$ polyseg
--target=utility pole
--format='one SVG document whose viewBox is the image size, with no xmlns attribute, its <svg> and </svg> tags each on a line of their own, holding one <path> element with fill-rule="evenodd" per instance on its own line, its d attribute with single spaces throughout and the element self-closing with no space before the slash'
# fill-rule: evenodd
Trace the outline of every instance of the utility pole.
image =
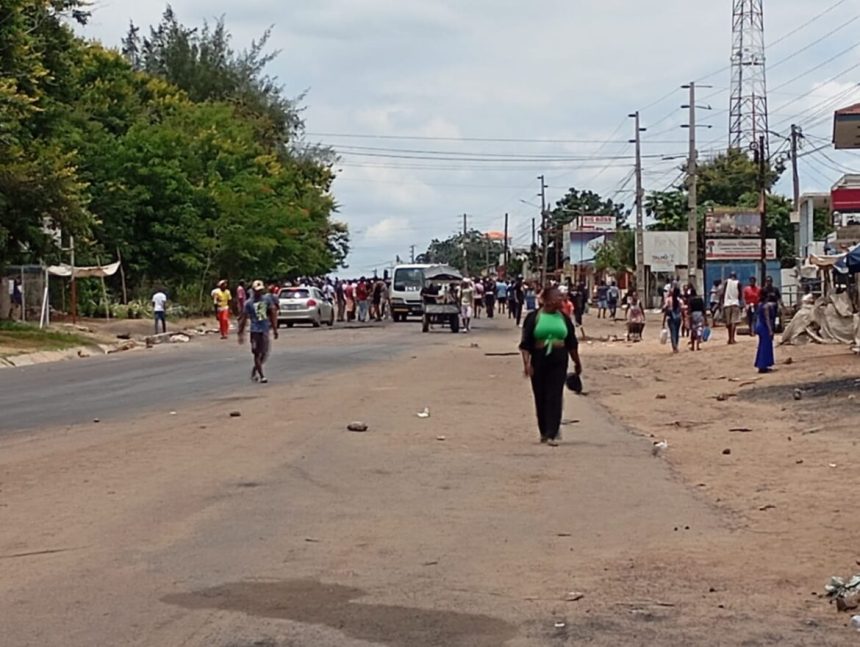
<svg viewBox="0 0 860 647">
<path fill-rule="evenodd" d="M 410 257 L 411 261 L 410 261 L 413 265 L 415 262 L 415 248 L 416 246 L 414 244 L 410 246 Z"/>
<path fill-rule="evenodd" d="M 800 128 L 793 124 L 791 127 L 791 152 L 793 187 L 793 209 L 796 213 L 795 221 L 793 225 L 794 237 L 794 244 L 796 263 L 799 267 L 802 250 L 800 242 L 800 185 L 798 165 L 798 156 L 799 140 L 802 136 L 802 132 Z"/>
<path fill-rule="evenodd" d="M 468 275 L 467 245 L 467 220 L 468 216 L 465 212 L 463 215 L 463 238 L 462 242 L 463 250 L 463 272 L 464 276 Z"/>
<path fill-rule="evenodd" d="M 645 272 L 644 243 L 644 218 L 643 211 L 644 193 L 642 183 L 641 144 L 641 135 L 646 129 L 640 127 L 640 115 L 638 111 L 628 116 L 635 120 L 635 138 L 629 142 L 635 144 L 635 165 L 636 195 L 635 199 L 636 213 L 636 285 L 640 298 L 647 304 L 648 300 Z"/>
<path fill-rule="evenodd" d="M 506 274 L 509 263 L 509 251 L 508 232 L 509 214 L 505 212 L 504 225 L 504 264 Z"/>
<path fill-rule="evenodd" d="M 77 324 L 77 293 L 76 282 L 75 259 L 75 247 L 74 236 L 69 236 L 70 244 L 71 277 L 71 309 L 72 323 Z"/>
<path fill-rule="evenodd" d="M 767 229 L 766 225 L 767 207 L 767 183 L 766 178 L 768 162 L 766 152 L 766 143 L 764 135 L 759 137 L 755 155 L 758 166 L 759 202 L 760 219 L 761 225 L 760 230 L 761 252 L 761 279 L 760 284 L 763 285 L 767 274 Z"/>
<path fill-rule="evenodd" d="M 532 247 L 534 247 L 536 243 L 536 223 L 535 218 L 532 218 L 531 227 L 531 243 Z"/>
<path fill-rule="evenodd" d="M 696 111 L 699 106 L 696 105 L 696 90 L 697 86 L 695 81 L 681 87 L 689 90 L 689 104 L 681 107 L 689 109 L 689 123 L 681 127 L 689 128 L 689 147 L 687 173 L 688 206 L 688 277 L 691 283 L 698 288 L 697 276 L 698 272 L 698 213 L 697 192 L 698 156 L 696 143 L 697 133 Z M 705 109 L 710 109 L 709 105 L 701 107 Z M 711 86 L 698 86 L 702 87 L 713 87 Z"/>
<path fill-rule="evenodd" d="M 540 181 L 541 187 L 540 191 L 541 203 L 541 225 L 542 247 L 540 280 L 541 290 L 546 286 L 547 263 L 548 243 L 547 218 L 546 201 L 546 191 L 545 176 L 541 175 L 536 178 Z"/>
</svg>

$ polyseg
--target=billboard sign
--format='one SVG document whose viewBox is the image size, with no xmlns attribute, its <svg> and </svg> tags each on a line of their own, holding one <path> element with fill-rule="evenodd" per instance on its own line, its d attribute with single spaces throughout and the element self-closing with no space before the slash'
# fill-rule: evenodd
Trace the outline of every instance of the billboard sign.
<svg viewBox="0 0 860 647">
<path fill-rule="evenodd" d="M 688 266 L 689 235 L 686 231 L 678 232 L 645 231 L 644 235 L 643 244 L 646 266 L 650 267 L 651 271 L 657 273 L 670 273 L 675 271 L 677 266 Z"/>
<path fill-rule="evenodd" d="M 570 264 L 575 266 L 584 265 L 590 265 L 594 262 L 597 249 L 608 241 L 612 239 L 613 234 L 597 231 L 571 231 L 569 243 L 569 260 Z"/>
<path fill-rule="evenodd" d="M 710 238 L 723 237 L 733 237 L 746 238 L 760 236 L 761 230 L 761 216 L 756 210 L 716 209 L 707 213 L 705 220 L 705 235 Z"/>
<path fill-rule="evenodd" d="M 707 239 L 706 244 L 706 260 L 711 261 L 738 260 L 761 260 L 761 240 L 749 238 L 727 238 L 725 239 Z M 775 260 L 777 256 L 777 248 L 776 239 L 766 239 L 766 260 Z"/>
<path fill-rule="evenodd" d="M 617 228 L 616 216 L 612 215 L 582 215 L 577 217 L 576 222 L 578 231 L 589 232 L 614 232 Z"/>
</svg>

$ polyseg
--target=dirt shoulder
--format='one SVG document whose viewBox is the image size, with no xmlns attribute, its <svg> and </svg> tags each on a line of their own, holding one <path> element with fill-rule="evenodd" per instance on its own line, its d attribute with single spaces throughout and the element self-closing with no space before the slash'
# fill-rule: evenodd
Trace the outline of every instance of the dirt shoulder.
<svg viewBox="0 0 860 647">
<path fill-rule="evenodd" d="M 753 365 L 758 340 L 744 336 L 735 347 L 726 345 L 725 329 L 716 329 L 714 338 L 695 354 L 684 347 L 678 356 L 655 340 L 659 333 L 653 323 L 644 343 L 604 342 L 597 339 L 622 335 L 623 325 L 587 318 L 586 330 L 595 339 L 585 345 L 591 371 L 589 385 L 593 398 L 631 429 L 652 441 L 668 440 L 664 459 L 690 487 L 695 487 L 706 500 L 734 520 L 734 527 L 748 538 L 742 553 L 732 557 L 737 567 L 746 562 L 751 570 L 733 569 L 737 584 L 750 590 L 763 589 L 776 607 L 795 609 L 798 615 L 827 609 L 826 603 L 809 595 L 821 592 L 830 575 L 852 575 L 858 571 L 854 498 L 858 483 L 857 433 L 860 428 L 860 361 L 846 346 L 776 346 L 777 368 L 772 374 L 759 375 Z M 833 612 L 827 623 L 845 623 L 848 619 Z"/>
<path fill-rule="evenodd" d="M 344 347 L 344 369 L 280 386 L 276 375 L 261 389 L 122 421 L 50 430 L 0 441 L 0 502 L 5 522 L 0 528 L 0 594 L 6 639 L 17 645 L 156 645 L 389 646 L 536 647 L 547 645 L 837 645 L 846 643 L 845 620 L 810 593 L 853 564 L 849 500 L 830 508 L 838 493 L 791 489 L 792 468 L 827 476 L 826 489 L 853 463 L 845 451 L 834 468 L 818 468 L 818 452 L 840 434 L 828 430 L 805 436 L 779 428 L 767 433 L 740 408 L 774 406 L 749 400 L 707 401 L 712 392 L 729 391 L 728 355 L 742 368 L 741 347 L 721 350 L 718 340 L 695 360 L 720 365 L 726 380 L 677 378 L 685 369 L 661 347 L 583 344 L 588 398 L 568 397 L 563 445 L 555 449 L 538 444 L 530 393 L 515 351 L 517 332 L 505 321 L 495 329 L 463 335 L 416 333 L 416 349 L 356 367 L 347 366 L 349 348 L 374 331 L 329 331 L 325 340 Z M 650 426 L 671 442 L 665 459 L 651 457 Z M 731 434 L 721 428 L 736 414 L 753 432 Z M 344 430 L 352 419 L 368 423 L 366 434 Z M 619 400 L 619 414 L 632 433 L 596 404 L 613 409 Z M 694 427 L 674 426 L 674 420 L 701 423 Z M 798 447 L 804 448 L 804 464 L 796 465 Z"/>
</svg>

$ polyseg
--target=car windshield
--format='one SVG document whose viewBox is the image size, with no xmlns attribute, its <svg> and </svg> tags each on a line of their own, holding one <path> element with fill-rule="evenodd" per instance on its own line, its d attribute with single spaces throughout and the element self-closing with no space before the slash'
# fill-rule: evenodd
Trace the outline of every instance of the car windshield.
<svg viewBox="0 0 860 647">
<path fill-rule="evenodd" d="M 393 286 L 395 291 L 420 290 L 423 285 L 423 280 L 424 276 L 423 271 L 419 268 L 401 268 L 396 270 L 393 279 Z"/>
<path fill-rule="evenodd" d="M 279 298 L 286 300 L 295 299 L 306 299 L 310 298 L 310 291 L 307 289 L 283 289 L 280 291 Z"/>
</svg>

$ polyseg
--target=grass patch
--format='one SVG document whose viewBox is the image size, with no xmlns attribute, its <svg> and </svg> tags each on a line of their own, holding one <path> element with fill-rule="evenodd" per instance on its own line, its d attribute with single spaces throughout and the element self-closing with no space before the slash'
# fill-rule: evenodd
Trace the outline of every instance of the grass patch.
<svg viewBox="0 0 860 647">
<path fill-rule="evenodd" d="M 92 340 L 81 335 L 51 330 L 41 330 L 37 326 L 7 321 L 0 321 L 0 356 L 7 356 L 29 352 L 59 350 L 92 344 Z"/>
</svg>

